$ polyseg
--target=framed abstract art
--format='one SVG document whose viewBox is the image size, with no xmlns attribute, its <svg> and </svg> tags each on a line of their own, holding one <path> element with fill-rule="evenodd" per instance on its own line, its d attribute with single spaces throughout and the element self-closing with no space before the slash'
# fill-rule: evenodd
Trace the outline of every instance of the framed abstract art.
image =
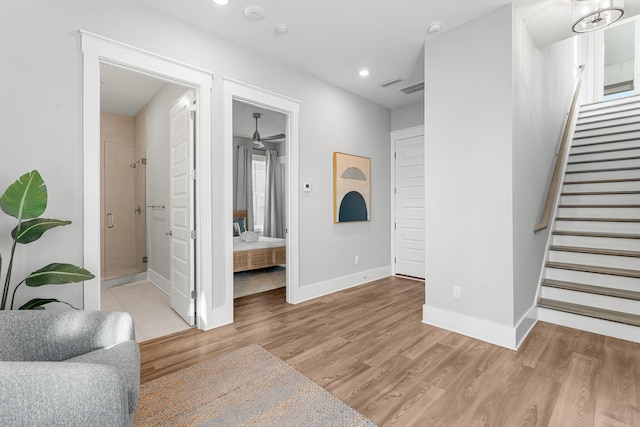
<svg viewBox="0 0 640 427">
<path fill-rule="evenodd" d="M 334 152 L 334 223 L 350 222 L 357 221 L 369 221 L 371 208 L 371 159 L 364 157 L 337 152 Z"/>
</svg>

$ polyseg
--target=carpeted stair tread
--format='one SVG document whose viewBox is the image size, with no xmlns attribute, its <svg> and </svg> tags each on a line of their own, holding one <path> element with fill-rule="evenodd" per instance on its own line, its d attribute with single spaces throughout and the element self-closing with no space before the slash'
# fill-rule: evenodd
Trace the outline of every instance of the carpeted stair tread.
<svg viewBox="0 0 640 427">
<path fill-rule="evenodd" d="M 563 185 L 571 185 L 592 184 L 602 184 L 611 183 L 634 182 L 640 182 L 640 178 L 618 178 L 616 179 L 611 179 L 589 180 L 568 181 L 564 181 Z"/>
<path fill-rule="evenodd" d="M 598 308 L 565 302 L 541 298 L 538 301 L 538 307 L 560 311 L 615 322 L 640 327 L 640 316 L 633 314 Z"/>
<path fill-rule="evenodd" d="M 564 192 L 560 194 L 563 196 L 569 196 L 592 195 L 623 195 L 636 194 L 640 194 L 640 190 L 622 190 L 618 191 L 603 191 L 581 192 Z"/>
<path fill-rule="evenodd" d="M 573 161 L 569 161 L 568 164 L 571 165 L 582 164 L 597 163 L 610 162 L 623 161 L 636 160 L 640 160 L 640 156 L 630 156 L 630 157 L 608 158 L 599 159 L 593 160 Z"/>
<path fill-rule="evenodd" d="M 565 236 L 592 237 L 601 238 L 612 238 L 635 239 L 640 239 L 640 235 L 636 234 L 616 233 L 607 233 L 575 231 L 554 231 L 552 235 Z"/>
<path fill-rule="evenodd" d="M 558 208 L 603 208 L 607 209 L 628 208 L 640 208 L 640 204 L 561 204 Z"/>
<path fill-rule="evenodd" d="M 570 171 L 566 171 L 566 174 L 589 173 L 613 172 L 626 171 L 631 171 L 640 170 L 640 167 L 620 167 L 619 168 L 615 168 L 593 169 L 586 170 Z"/>
<path fill-rule="evenodd" d="M 573 156 L 591 155 L 596 154 L 602 154 L 609 153 L 626 151 L 630 151 L 640 149 L 640 144 L 637 146 L 631 147 L 627 147 L 611 149 L 606 149 L 590 151 L 587 151 L 575 153 L 570 153 L 570 157 Z"/>
<path fill-rule="evenodd" d="M 548 279 L 544 279 L 542 285 L 548 287 L 559 289 L 581 292 L 593 294 L 613 297 L 634 300 L 640 301 L 640 292 L 631 291 L 625 290 L 585 284 Z"/>
<path fill-rule="evenodd" d="M 556 220 L 559 221 L 572 221 L 595 222 L 614 222 L 635 223 L 640 223 L 640 218 L 598 218 L 576 217 L 557 217 Z"/>
<path fill-rule="evenodd" d="M 616 256 L 629 257 L 640 258 L 640 251 L 634 251 L 622 250 L 606 249 L 585 247 L 567 246 L 555 245 L 551 245 L 550 250 L 554 251 L 569 252 L 590 254 L 599 255 Z"/>
<path fill-rule="evenodd" d="M 609 267 L 586 265 L 551 261 L 549 261 L 544 265 L 548 268 L 567 270 L 591 273 L 634 278 L 640 278 L 640 271 L 636 270 L 624 269 Z"/>
</svg>

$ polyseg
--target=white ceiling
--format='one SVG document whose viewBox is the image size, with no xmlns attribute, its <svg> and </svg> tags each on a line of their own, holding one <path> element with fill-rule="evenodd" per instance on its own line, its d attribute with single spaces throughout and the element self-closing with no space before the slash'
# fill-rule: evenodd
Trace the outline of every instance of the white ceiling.
<svg viewBox="0 0 640 427">
<path fill-rule="evenodd" d="M 161 80 L 106 64 L 101 64 L 100 69 L 101 91 L 100 100 L 102 112 L 107 112 L 133 116 L 152 99 L 156 94 L 166 83 Z"/>
<path fill-rule="evenodd" d="M 424 43 L 431 37 L 426 30 L 431 22 L 441 21 L 445 32 L 511 2 L 507 0 L 398 0 L 391 1 L 369 0 L 233 0 L 225 7 L 218 6 L 211 0 L 136 0 L 219 36 L 303 70 L 324 80 L 391 109 L 423 101 L 424 91 L 407 95 L 397 89 L 421 81 L 424 73 Z M 571 0 L 519 0 L 514 3 L 538 46 L 544 46 L 573 36 L 571 29 Z M 256 22 L 244 18 L 243 9 L 250 4 L 258 4 L 266 9 L 266 18 Z M 640 14 L 640 0 L 625 0 L 625 18 Z M 379 84 L 396 76 L 402 77 L 403 81 L 387 88 L 378 87 Z M 275 26 L 283 23 L 288 24 L 289 32 L 284 35 L 276 35 Z M 144 89 L 140 82 L 132 82 L 125 91 L 132 96 L 132 90 Z M 370 76 L 363 79 L 357 75 L 360 68 L 370 68 Z"/>
</svg>

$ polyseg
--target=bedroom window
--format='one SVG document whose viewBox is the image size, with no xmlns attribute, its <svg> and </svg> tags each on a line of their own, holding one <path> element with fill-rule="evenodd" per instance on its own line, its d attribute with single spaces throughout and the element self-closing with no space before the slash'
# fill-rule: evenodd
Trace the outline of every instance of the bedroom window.
<svg viewBox="0 0 640 427">
<path fill-rule="evenodd" d="M 265 156 L 254 154 L 252 159 L 253 185 L 253 211 L 254 231 L 257 233 L 262 234 L 263 230 L 264 218 L 265 196 L 266 178 L 266 160 Z"/>
</svg>

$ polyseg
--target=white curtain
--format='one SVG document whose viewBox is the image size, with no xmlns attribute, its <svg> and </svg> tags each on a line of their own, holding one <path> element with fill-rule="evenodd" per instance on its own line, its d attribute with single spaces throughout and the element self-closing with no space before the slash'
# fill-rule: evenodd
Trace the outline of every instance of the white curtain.
<svg viewBox="0 0 640 427">
<path fill-rule="evenodd" d="M 238 145 L 235 157 L 234 192 L 235 196 L 234 203 L 234 210 L 247 210 L 247 230 L 253 230 L 253 197 L 252 162 L 252 148 L 242 145 Z"/>
<path fill-rule="evenodd" d="M 266 166 L 265 201 L 264 224 L 263 235 L 271 237 L 285 238 L 286 219 L 284 213 L 284 165 L 279 164 L 276 150 L 266 150 Z"/>
</svg>

